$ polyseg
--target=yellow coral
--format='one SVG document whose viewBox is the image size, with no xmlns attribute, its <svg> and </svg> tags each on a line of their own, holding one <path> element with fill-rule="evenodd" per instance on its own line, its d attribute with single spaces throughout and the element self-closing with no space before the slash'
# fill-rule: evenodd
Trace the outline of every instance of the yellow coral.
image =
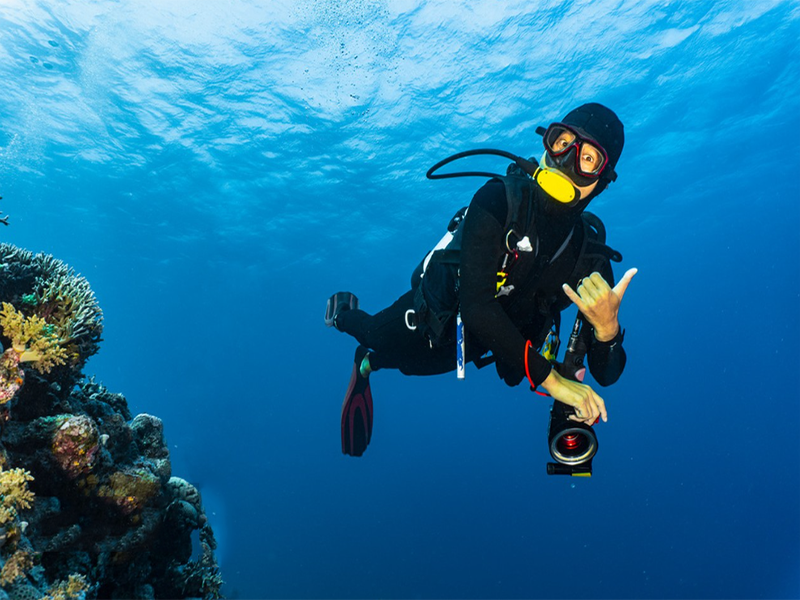
<svg viewBox="0 0 800 600">
<path fill-rule="evenodd" d="M 33 566 L 33 557 L 31 553 L 23 550 L 17 550 L 7 559 L 0 573 L 0 585 L 4 586 L 12 583 L 18 579 L 23 578 Z"/>
<path fill-rule="evenodd" d="M 34 499 L 34 494 L 29 490 L 28 483 L 34 479 L 29 472 L 20 468 L 0 471 L 0 526 L 5 525 L 13 520 L 17 515 L 17 510 L 30 508 Z"/>
<path fill-rule="evenodd" d="M 76 600 L 83 597 L 89 590 L 89 586 L 85 577 L 81 575 L 74 574 L 69 576 L 66 582 L 62 581 L 52 586 L 41 600 Z"/>
<path fill-rule="evenodd" d="M 0 311 L 0 326 L 5 336 L 11 338 L 14 351 L 20 355 L 20 362 L 33 362 L 33 367 L 42 373 L 48 373 L 54 366 L 64 364 L 67 357 L 67 352 L 62 346 L 54 325 L 50 325 L 43 319 L 35 315 L 26 318 L 23 314 L 17 311 L 10 303 L 4 302 Z"/>
</svg>

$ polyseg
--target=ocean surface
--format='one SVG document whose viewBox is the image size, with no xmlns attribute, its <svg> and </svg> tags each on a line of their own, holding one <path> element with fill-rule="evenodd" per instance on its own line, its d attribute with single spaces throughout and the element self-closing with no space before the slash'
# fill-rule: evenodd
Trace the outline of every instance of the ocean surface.
<svg viewBox="0 0 800 600">
<path fill-rule="evenodd" d="M 0 240 L 63 259 L 89 280 L 105 313 L 104 343 L 85 369 L 140 411 L 163 418 L 175 473 L 198 485 L 216 532 L 226 595 L 237 598 L 800 598 L 800 177 L 800 4 L 794 1 L 247 0 L 1 0 L 0 10 L 0 209 L 11 224 L 0 228 Z M 441 235 L 454 210 L 469 202 L 481 179 L 427 181 L 425 170 L 453 152 L 486 146 L 539 157 L 543 149 L 536 131 L 587 100 L 608 104 L 626 124 L 626 143 L 616 182 L 590 207 L 608 226 L 608 242 L 625 256 L 616 273 L 639 267 L 620 308 L 629 363 L 619 383 L 602 391 L 609 409 L 591 479 L 546 476 L 548 402 L 522 386 L 510 389 L 489 369 L 419 379 L 383 371 L 372 376 L 375 421 L 372 445 L 361 459 L 340 454 L 340 407 L 350 373 L 354 341 L 322 324 L 325 301 L 335 290 L 353 290 L 367 311 L 379 311 L 408 289 L 410 273 Z M 480 166 L 502 171 L 507 161 L 487 158 Z"/>
</svg>

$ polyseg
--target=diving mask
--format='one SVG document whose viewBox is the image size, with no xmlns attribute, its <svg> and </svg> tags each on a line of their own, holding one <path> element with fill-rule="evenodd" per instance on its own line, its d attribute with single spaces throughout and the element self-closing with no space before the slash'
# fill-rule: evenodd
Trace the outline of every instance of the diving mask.
<svg viewBox="0 0 800 600">
<path fill-rule="evenodd" d="M 558 202 L 568 204 L 581 196 L 576 186 L 585 187 L 595 183 L 603 173 L 610 180 L 616 179 L 616 175 L 610 167 L 607 153 L 597 142 L 573 127 L 560 123 L 553 123 L 546 130 L 540 126 L 536 132 L 542 135 L 546 152 L 535 175 L 536 181 L 545 192 Z"/>
<path fill-rule="evenodd" d="M 605 178 L 613 181 L 616 177 L 609 165 L 609 157 L 604 148 L 597 142 L 581 131 L 568 125 L 560 123 L 552 123 L 546 130 L 541 127 L 537 128 L 537 133 L 543 135 L 543 142 L 548 155 L 555 167 L 560 169 L 569 175 L 576 174 L 581 178 L 574 181 L 582 187 L 590 184 L 606 172 Z"/>
</svg>

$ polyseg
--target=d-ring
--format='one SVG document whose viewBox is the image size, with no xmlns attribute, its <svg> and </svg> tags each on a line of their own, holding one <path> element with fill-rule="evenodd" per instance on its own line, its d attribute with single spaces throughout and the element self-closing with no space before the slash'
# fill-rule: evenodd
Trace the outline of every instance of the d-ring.
<svg viewBox="0 0 800 600">
<path fill-rule="evenodd" d="M 408 309 L 405 313 L 405 324 L 408 329 L 412 331 L 416 330 L 417 327 L 416 322 L 416 312 L 412 309 Z"/>
</svg>

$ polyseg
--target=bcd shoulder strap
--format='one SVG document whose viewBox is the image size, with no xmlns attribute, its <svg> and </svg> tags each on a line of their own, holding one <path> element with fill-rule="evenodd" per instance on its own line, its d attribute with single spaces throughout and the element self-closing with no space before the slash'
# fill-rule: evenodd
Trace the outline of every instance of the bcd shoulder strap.
<svg viewBox="0 0 800 600">
<path fill-rule="evenodd" d="M 580 267 L 588 261 L 585 259 L 593 259 L 602 258 L 609 261 L 618 262 L 622 261 L 622 254 L 606 244 L 606 229 L 600 218 L 593 213 L 585 211 L 581 215 L 581 220 L 584 230 L 583 242 L 576 265 L 576 269 Z"/>
<path fill-rule="evenodd" d="M 533 195 L 532 180 L 526 176 L 516 175 L 509 175 L 497 178 L 502 181 L 505 187 L 507 203 L 507 214 L 504 228 L 505 232 L 516 231 L 520 238 L 525 235 L 529 235 L 528 230 L 535 225 L 533 217 L 532 203 Z"/>
<path fill-rule="evenodd" d="M 622 258 L 621 253 L 605 244 L 606 230 L 601 220 L 591 212 L 582 212 L 580 221 L 583 228 L 583 233 L 581 247 L 573 269 L 566 281 L 572 280 L 582 272 L 591 272 L 598 269 L 600 262 L 608 261 L 621 262 Z"/>
</svg>

